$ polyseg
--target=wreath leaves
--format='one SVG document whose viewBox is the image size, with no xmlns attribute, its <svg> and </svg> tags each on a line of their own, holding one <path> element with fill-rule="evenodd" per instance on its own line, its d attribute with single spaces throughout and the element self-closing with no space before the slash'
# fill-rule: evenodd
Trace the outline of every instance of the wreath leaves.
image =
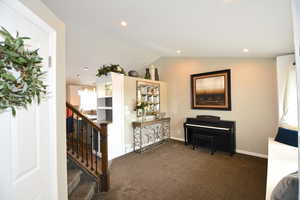
<svg viewBox="0 0 300 200">
<path fill-rule="evenodd" d="M 38 51 L 39 49 L 32 51 L 25 49 L 24 41 L 31 39 L 28 37 L 20 37 L 18 32 L 14 38 L 5 28 L 1 27 L 0 34 L 5 40 L 0 42 L 0 111 L 11 108 L 13 116 L 17 115 L 16 114 L 16 109 L 21 108 L 27 108 L 27 105 L 32 103 L 36 99 L 39 105 L 41 98 L 46 94 L 46 90 L 47 86 L 43 82 L 43 78 L 46 72 L 42 72 L 42 64 L 43 58 L 39 57 Z"/>
</svg>

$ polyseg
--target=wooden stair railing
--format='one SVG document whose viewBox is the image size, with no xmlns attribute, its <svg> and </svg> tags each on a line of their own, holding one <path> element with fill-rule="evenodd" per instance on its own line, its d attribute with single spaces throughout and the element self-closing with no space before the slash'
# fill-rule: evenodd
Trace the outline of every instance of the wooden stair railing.
<svg viewBox="0 0 300 200">
<path fill-rule="evenodd" d="M 74 162 L 85 171 L 91 175 L 96 181 L 98 186 L 98 190 L 105 191 L 109 191 L 110 181 L 109 172 L 108 168 L 108 164 L 107 125 L 109 123 L 103 122 L 99 126 L 89 119 L 67 101 L 66 105 L 67 109 L 67 152 L 68 158 Z M 100 143 L 100 149 L 99 146 L 99 141 Z"/>
</svg>

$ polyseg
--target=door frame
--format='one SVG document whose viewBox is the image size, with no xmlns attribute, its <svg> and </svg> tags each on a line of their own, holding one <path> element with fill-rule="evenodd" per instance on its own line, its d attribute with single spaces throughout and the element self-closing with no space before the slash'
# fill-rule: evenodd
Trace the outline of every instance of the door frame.
<svg viewBox="0 0 300 200">
<path fill-rule="evenodd" d="M 49 53 L 51 57 L 51 67 L 53 71 L 53 77 L 51 77 L 53 96 L 51 103 L 52 105 L 51 122 L 52 120 L 54 133 L 50 137 L 49 146 L 51 154 L 49 155 L 50 163 L 53 163 L 49 175 L 54 178 L 52 195 L 55 199 L 64 200 L 68 200 L 67 183 L 67 168 L 66 164 L 67 160 L 66 147 L 66 133 L 65 112 L 66 108 L 65 103 L 66 102 L 65 98 L 66 94 L 65 89 L 65 36 L 65 25 L 39 0 L 2 0 L 7 6 L 13 9 L 44 30 L 49 33 L 50 39 L 50 49 Z"/>
</svg>

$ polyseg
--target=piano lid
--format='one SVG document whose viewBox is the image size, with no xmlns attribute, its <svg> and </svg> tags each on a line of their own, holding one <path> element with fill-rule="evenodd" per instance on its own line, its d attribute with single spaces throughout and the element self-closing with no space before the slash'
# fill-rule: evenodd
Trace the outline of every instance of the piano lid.
<svg viewBox="0 0 300 200">
<path fill-rule="evenodd" d="M 205 115 L 197 115 L 197 117 L 195 117 L 199 120 L 204 121 L 219 121 L 221 118 L 219 116 Z"/>
<path fill-rule="evenodd" d="M 234 126 L 235 125 L 235 121 L 221 120 L 220 117 L 216 116 L 204 115 L 200 115 L 194 118 L 187 118 L 185 124 L 189 124 L 209 126 L 213 126 L 226 128 L 230 128 Z"/>
</svg>

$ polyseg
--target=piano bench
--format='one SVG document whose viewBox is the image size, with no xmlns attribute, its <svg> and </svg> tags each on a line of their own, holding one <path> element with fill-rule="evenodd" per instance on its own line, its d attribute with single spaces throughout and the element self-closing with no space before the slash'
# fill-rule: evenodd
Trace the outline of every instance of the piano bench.
<svg viewBox="0 0 300 200">
<path fill-rule="evenodd" d="M 193 135 L 192 133 L 192 143 L 193 149 L 194 151 L 195 147 L 200 146 L 199 144 L 201 141 L 208 142 L 209 142 L 211 151 L 211 155 L 212 155 L 216 152 L 216 148 L 215 139 L 216 136 L 212 135 L 206 135 L 198 134 L 194 133 Z"/>
</svg>

